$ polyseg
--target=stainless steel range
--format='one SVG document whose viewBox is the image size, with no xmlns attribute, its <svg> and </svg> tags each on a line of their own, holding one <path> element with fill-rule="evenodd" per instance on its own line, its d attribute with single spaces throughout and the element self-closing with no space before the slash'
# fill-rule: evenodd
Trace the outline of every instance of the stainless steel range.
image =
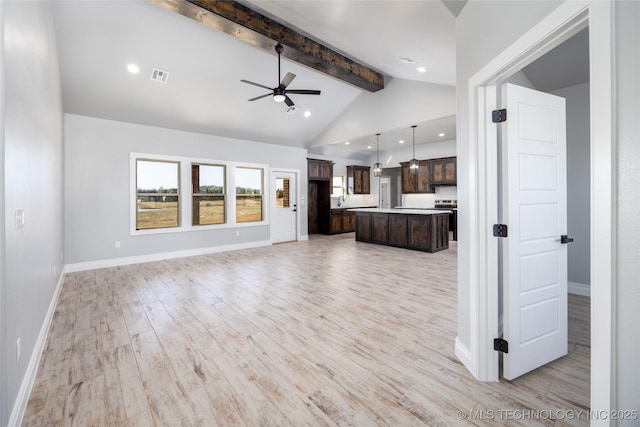
<svg viewBox="0 0 640 427">
<path fill-rule="evenodd" d="M 434 205 L 434 209 L 451 210 L 452 212 L 449 216 L 449 229 L 453 234 L 452 240 L 457 241 L 457 200 L 435 200 Z"/>
<path fill-rule="evenodd" d="M 457 200 L 435 200 L 434 204 L 434 208 L 437 209 L 457 209 Z"/>
</svg>

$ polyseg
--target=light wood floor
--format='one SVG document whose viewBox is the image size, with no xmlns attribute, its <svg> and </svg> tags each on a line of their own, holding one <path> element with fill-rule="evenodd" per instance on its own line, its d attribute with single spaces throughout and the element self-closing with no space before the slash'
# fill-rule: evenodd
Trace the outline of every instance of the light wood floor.
<svg viewBox="0 0 640 427">
<path fill-rule="evenodd" d="M 512 382 L 478 383 L 453 355 L 456 330 L 456 247 L 433 254 L 355 242 L 352 234 L 314 237 L 309 241 L 203 256 L 67 274 L 23 423 L 30 426 L 74 425 L 205 426 L 350 426 L 551 425 L 588 425 L 587 419 L 552 421 L 544 411 L 520 421 L 527 411 L 587 410 L 589 402 L 589 299 L 570 295 L 570 355 Z M 477 420 L 462 422 L 457 411 L 475 411 Z"/>
</svg>

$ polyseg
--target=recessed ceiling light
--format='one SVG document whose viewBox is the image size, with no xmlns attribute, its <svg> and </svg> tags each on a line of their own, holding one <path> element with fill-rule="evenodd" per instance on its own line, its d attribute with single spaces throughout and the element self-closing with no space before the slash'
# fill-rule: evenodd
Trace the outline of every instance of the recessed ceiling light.
<svg viewBox="0 0 640 427">
<path fill-rule="evenodd" d="M 418 67 L 417 70 L 418 71 L 422 73 L 426 72 L 427 71 L 426 68 L 421 66 L 422 67 Z"/>
<path fill-rule="evenodd" d="M 399 140 L 398 142 L 399 144 L 403 144 L 404 142 L 404 140 Z"/>
<path fill-rule="evenodd" d="M 366 149 L 372 149 L 372 146 L 370 145 L 366 147 L 368 148 Z"/>
<path fill-rule="evenodd" d="M 439 136 L 440 137 L 444 137 L 445 135 L 445 133 L 439 133 L 438 137 Z"/>
<path fill-rule="evenodd" d="M 395 58 L 401 62 L 408 64 L 415 64 L 416 62 L 410 58 L 406 57 L 395 56 Z"/>
<path fill-rule="evenodd" d="M 347 141 L 346 140 L 345 145 L 350 145 L 350 143 L 351 142 Z"/>
<path fill-rule="evenodd" d="M 131 63 L 127 65 L 127 71 L 132 74 L 137 74 L 140 72 L 140 68 L 138 65 Z"/>
<path fill-rule="evenodd" d="M 310 111 L 305 111 L 304 116 L 304 117 L 308 117 L 306 118 L 310 117 L 311 113 Z"/>
</svg>

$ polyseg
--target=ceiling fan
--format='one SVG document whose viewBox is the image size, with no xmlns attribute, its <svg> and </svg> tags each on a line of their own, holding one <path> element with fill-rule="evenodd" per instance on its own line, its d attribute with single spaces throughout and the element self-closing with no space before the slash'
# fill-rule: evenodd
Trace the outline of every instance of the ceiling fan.
<svg viewBox="0 0 640 427">
<path fill-rule="evenodd" d="M 289 98 L 288 94 L 318 95 L 322 94 L 320 90 L 286 90 L 296 76 L 295 74 L 289 72 L 285 75 L 284 79 L 280 80 L 281 70 L 280 72 L 281 61 L 280 57 L 284 47 L 279 43 L 274 47 L 278 55 L 278 79 L 281 83 L 274 88 L 267 87 L 267 86 L 246 80 L 240 80 L 242 82 L 270 90 L 273 92 L 250 99 L 248 100 L 251 101 L 259 100 L 268 96 L 272 96 L 275 102 L 285 102 L 287 106 L 291 107 L 294 106 L 294 102 Z"/>
</svg>

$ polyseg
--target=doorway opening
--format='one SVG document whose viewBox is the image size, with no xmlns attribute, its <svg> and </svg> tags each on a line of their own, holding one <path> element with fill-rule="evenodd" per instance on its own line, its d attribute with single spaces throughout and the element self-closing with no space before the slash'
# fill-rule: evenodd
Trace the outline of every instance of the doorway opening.
<svg viewBox="0 0 640 427">
<path fill-rule="evenodd" d="M 470 164 L 477 179 L 469 183 L 475 201 L 469 222 L 468 238 L 472 252 L 469 267 L 471 280 L 469 293 L 471 333 L 468 349 L 462 342 L 456 341 L 456 355 L 480 381 L 499 381 L 498 352 L 493 351 L 493 340 L 498 334 L 498 249 L 489 224 L 498 223 L 497 206 L 497 130 L 490 124 L 491 111 L 497 108 L 496 84 L 502 79 L 513 74 L 558 45 L 589 26 L 590 112 L 591 159 L 590 212 L 591 247 L 590 256 L 591 297 L 599 303 L 592 306 L 590 315 L 591 387 L 590 407 L 611 410 L 612 394 L 612 362 L 615 337 L 611 334 L 613 322 L 613 289 L 612 276 L 613 256 L 615 252 L 612 210 L 612 194 L 601 189 L 611 188 L 614 176 L 613 163 L 612 113 L 614 104 L 611 88 L 612 64 L 612 8 L 610 4 L 565 2 L 561 5 L 486 66 L 469 79 L 470 131 Z"/>
</svg>

